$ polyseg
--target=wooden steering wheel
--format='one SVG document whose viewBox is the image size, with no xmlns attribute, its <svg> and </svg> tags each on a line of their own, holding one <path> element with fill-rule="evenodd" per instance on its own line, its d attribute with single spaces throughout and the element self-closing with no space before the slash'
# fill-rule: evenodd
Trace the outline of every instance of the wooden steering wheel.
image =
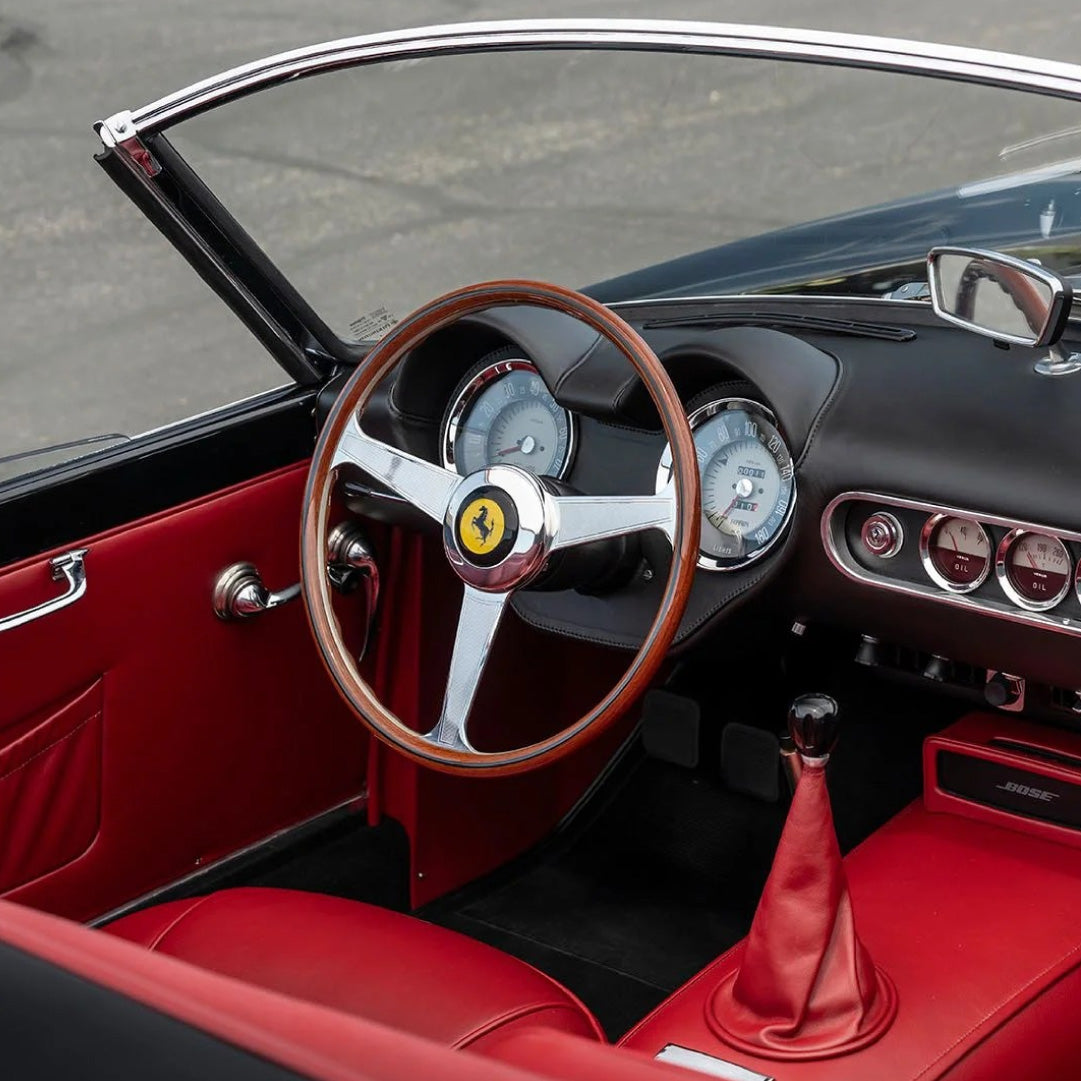
<svg viewBox="0 0 1081 1081">
<path fill-rule="evenodd" d="M 698 556 L 700 525 L 700 488 L 696 453 L 682 402 L 655 353 L 625 321 L 595 300 L 556 285 L 524 281 L 497 281 L 464 288 L 431 302 L 403 321 L 365 357 L 341 391 L 316 446 L 308 478 L 303 513 L 301 554 L 303 595 L 312 629 L 328 670 L 349 705 L 376 736 L 418 762 L 447 772 L 504 775 L 537 768 L 561 757 L 614 722 L 646 687 L 664 658 L 686 606 Z M 377 385 L 407 353 L 437 330 L 469 314 L 507 304 L 543 307 L 577 318 L 614 344 L 633 366 L 657 407 L 672 453 L 672 479 L 660 494 L 604 496 L 554 495 L 528 471 L 510 465 L 493 465 L 464 477 L 365 435 L 361 425 L 365 407 Z M 511 594 L 537 578 L 552 551 L 649 529 L 662 530 L 672 542 L 673 556 L 657 614 L 626 672 L 599 705 L 551 738 L 513 750 L 482 754 L 471 746 L 467 731 L 470 711 L 493 640 Z M 444 552 L 465 587 L 441 713 L 435 727 L 424 734 L 413 730 L 385 707 L 359 672 L 345 645 L 332 607 L 327 572 L 327 516 L 339 465 L 354 465 L 442 525 Z"/>
</svg>

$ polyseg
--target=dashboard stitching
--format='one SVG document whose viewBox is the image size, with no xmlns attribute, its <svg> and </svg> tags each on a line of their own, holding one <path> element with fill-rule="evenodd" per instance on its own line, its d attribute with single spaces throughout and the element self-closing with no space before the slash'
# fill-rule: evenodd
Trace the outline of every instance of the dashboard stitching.
<svg viewBox="0 0 1081 1081">
<path fill-rule="evenodd" d="M 563 372 L 552 389 L 554 398 L 559 402 L 559 396 L 568 380 L 579 370 L 583 367 L 600 347 L 604 340 L 601 336 L 597 335 L 596 339 L 577 361 Z"/>
<path fill-rule="evenodd" d="M 826 415 L 836 401 L 847 374 L 845 366 L 840 357 L 833 353 L 826 353 L 837 363 L 837 376 L 829 393 L 817 413 L 810 429 L 799 457 L 796 461 L 796 469 L 802 467 L 810 453 Z"/>
</svg>

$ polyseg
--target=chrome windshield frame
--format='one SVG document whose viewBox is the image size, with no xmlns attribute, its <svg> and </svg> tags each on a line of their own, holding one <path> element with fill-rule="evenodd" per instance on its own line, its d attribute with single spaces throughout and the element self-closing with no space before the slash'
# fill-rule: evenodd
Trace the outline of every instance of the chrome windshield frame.
<svg viewBox="0 0 1081 1081">
<path fill-rule="evenodd" d="M 839 32 L 692 21 L 576 18 L 572 19 L 505 20 L 441 25 L 349 37 L 277 54 L 222 72 L 132 111 L 124 110 L 95 126 L 108 149 L 123 139 L 159 132 L 208 110 L 266 88 L 328 71 L 388 61 L 473 52 L 560 49 L 659 51 L 769 58 L 914 74 L 1081 100 L 1081 65 L 972 48 Z"/>
</svg>

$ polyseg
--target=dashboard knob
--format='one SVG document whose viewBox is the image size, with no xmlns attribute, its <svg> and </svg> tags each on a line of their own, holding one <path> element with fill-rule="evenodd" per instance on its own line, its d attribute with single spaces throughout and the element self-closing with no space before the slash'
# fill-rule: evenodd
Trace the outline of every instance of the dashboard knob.
<svg viewBox="0 0 1081 1081">
<path fill-rule="evenodd" d="M 878 511 L 867 518 L 862 527 L 860 536 L 862 545 L 868 553 L 877 558 L 884 559 L 892 558 L 900 549 L 903 543 L 903 530 L 899 521 L 894 515 L 884 511 Z"/>
<path fill-rule="evenodd" d="M 788 731 L 805 763 L 821 765 L 827 761 L 836 744 L 839 732 L 838 705 L 832 697 L 824 694 L 807 694 L 796 697 L 788 712 Z"/>
<path fill-rule="evenodd" d="M 986 701 L 991 705 L 997 708 L 1007 710 L 1019 710 L 1023 705 L 1025 686 L 1023 679 L 1003 672 L 989 672 L 984 691 Z"/>
</svg>

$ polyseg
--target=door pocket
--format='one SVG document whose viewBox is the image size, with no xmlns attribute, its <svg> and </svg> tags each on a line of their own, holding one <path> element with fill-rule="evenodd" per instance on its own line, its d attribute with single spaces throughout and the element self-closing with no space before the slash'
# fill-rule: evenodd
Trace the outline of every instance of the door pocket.
<svg viewBox="0 0 1081 1081">
<path fill-rule="evenodd" d="M 0 731 L 0 893 L 55 870 L 78 857 L 89 847 L 98 832 L 101 800 L 102 684 L 100 680 L 65 700 Z"/>
</svg>

